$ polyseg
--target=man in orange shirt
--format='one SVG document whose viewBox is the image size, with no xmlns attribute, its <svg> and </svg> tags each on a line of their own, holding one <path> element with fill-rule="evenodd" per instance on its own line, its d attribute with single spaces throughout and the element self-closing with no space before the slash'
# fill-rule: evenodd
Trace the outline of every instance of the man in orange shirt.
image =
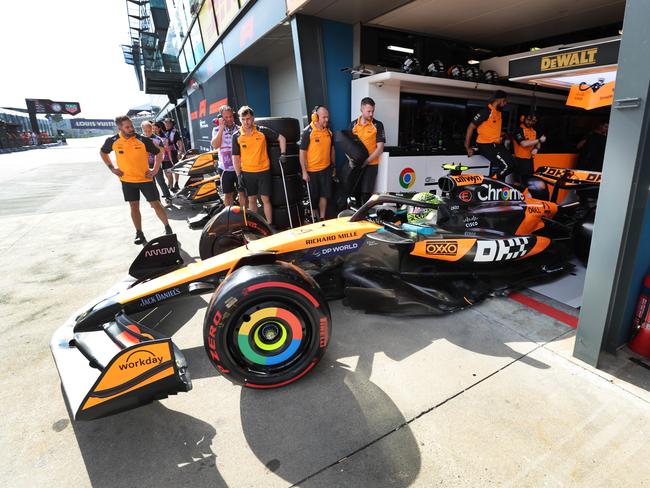
<svg viewBox="0 0 650 488">
<path fill-rule="evenodd" d="M 232 136 L 232 155 L 234 168 L 237 175 L 239 188 L 243 188 L 247 195 L 249 209 L 257 213 L 257 197 L 260 196 L 263 204 L 265 217 L 269 224 L 272 224 L 271 187 L 272 182 L 270 168 L 270 162 L 267 150 L 267 140 L 279 143 L 281 154 L 280 160 L 284 164 L 286 157 L 286 138 L 269 128 L 255 125 L 253 109 L 247 106 L 242 106 L 238 112 L 242 128 Z"/>
<path fill-rule="evenodd" d="M 475 153 L 471 146 L 471 140 L 475 129 L 478 133 L 476 141 L 480 154 L 490 161 L 490 167 L 489 174 L 503 180 L 507 175 L 511 173 L 515 165 L 513 156 L 504 146 L 501 139 L 502 125 L 502 111 L 507 103 L 507 94 L 501 90 L 497 90 L 491 99 L 488 105 L 475 114 L 466 131 L 465 147 L 469 158 Z"/>
<path fill-rule="evenodd" d="M 124 198 L 130 204 L 131 216 L 136 232 L 134 244 L 145 244 L 146 240 L 141 228 L 141 217 L 139 205 L 140 193 L 144 195 L 165 227 L 165 233 L 169 235 L 173 233 L 164 209 L 159 199 L 159 194 L 153 179 L 160 169 L 162 158 L 162 154 L 159 148 L 148 138 L 136 134 L 132 121 L 128 116 L 118 116 L 115 120 L 119 133 L 106 139 L 105 143 L 100 150 L 100 156 L 110 171 L 120 179 Z M 148 154 L 156 155 L 153 168 L 149 169 Z M 117 167 L 115 167 L 109 155 L 113 151 L 115 151 Z"/>
<path fill-rule="evenodd" d="M 517 184 L 524 184 L 534 172 L 534 156 L 546 140 L 544 135 L 538 137 L 534 127 L 537 121 L 535 114 L 531 113 L 524 116 L 519 128 L 514 132 L 514 152 L 516 165 L 513 172 L 513 176 Z"/>
<path fill-rule="evenodd" d="M 322 221 L 325 217 L 328 199 L 331 198 L 332 188 L 332 177 L 335 170 L 335 153 L 332 141 L 332 134 L 329 128 L 329 112 L 327 108 L 319 105 L 312 110 L 311 123 L 303 130 L 299 144 L 299 156 L 302 169 L 303 180 L 309 185 L 310 194 L 313 200 L 312 205 L 318 202 L 318 218 Z"/>
<path fill-rule="evenodd" d="M 361 114 L 357 119 L 352 121 L 350 125 L 350 129 L 361 141 L 368 151 L 369 156 L 364 164 L 366 165 L 362 178 L 360 191 L 363 201 L 367 201 L 374 192 L 380 157 L 383 152 L 385 143 L 385 132 L 383 123 L 378 120 L 374 119 L 375 103 L 371 97 L 366 97 L 361 100 Z"/>
</svg>

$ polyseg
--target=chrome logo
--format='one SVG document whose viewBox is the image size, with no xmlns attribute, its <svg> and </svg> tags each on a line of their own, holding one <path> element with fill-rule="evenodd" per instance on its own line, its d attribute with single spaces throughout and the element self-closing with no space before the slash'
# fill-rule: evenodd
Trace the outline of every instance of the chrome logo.
<svg viewBox="0 0 650 488">
<path fill-rule="evenodd" d="M 405 189 L 409 189 L 414 185 L 416 178 L 415 171 L 411 168 L 407 167 L 402 170 L 399 177 L 399 182 L 401 187 Z"/>
</svg>

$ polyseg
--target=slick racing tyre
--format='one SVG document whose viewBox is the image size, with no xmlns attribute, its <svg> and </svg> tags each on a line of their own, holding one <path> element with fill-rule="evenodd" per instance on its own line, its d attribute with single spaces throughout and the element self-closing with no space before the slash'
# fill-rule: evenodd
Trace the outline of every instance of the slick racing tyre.
<svg viewBox="0 0 650 488">
<path fill-rule="evenodd" d="M 265 126 L 284 136 L 287 143 L 295 143 L 299 141 L 301 129 L 298 119 L 283 117 L 261 117 L 255 119 L 255 124 L 259 126 Z"/>
<path fill-rule="evenodd" d="M 284 205 L 273 207 L 272 213 L 273 217 L 273 225 L 276 229 L 281 230 L 288 229 L 292 227 L 299 227 L 303 225 L 304 221 L 304 210 L 301 202 L 297 202 L 291 205 L 288 208 Z"/>
<path fill-rule="evenodd" d="M 334 141 L 337 147 L 341 149 L 350 159 L 352 164 L 356 166 L 362 165 L 369 156 L 368 151 L 358 137 L 348 130 L 342 130 L 334 132 Z"/>
<path fill-rule="evenodd" d="M 214 256 L 241 246 L 251 241 L 272 235 L 273 231 L 263 218 L 245 209 L 247 218 L 243 216 L 241 208 L 232 206 L 224 209 L 210 218 L 203 228 L 199 242 L 199 253 L 202 260 L 208 259 Z"/>
<path fill-rule="evenodd" d="M 204 344 L 209 359 L 222 375 L 234 383 L 253 388 L 274 388 L 286 385 L 300 378 L 309 372 L 323 355 L 329 341 L 331 322 L 329 307 L 318 285 L 300 269 L 288 263 L 279 263 L 251 266 L 243 266 L 228 276 L 214 294 L 208 306 L 204 324 Z"/>
<path fill-rule="evenodd" d="M 272 177 L 271 197 L 271 203 L 274 207 L 287 206 L 287 199 L 290 205 L 296 205 L 303 196 L 303 182 L 301 176 L 297 175 L 292 175 L 284 178 L 284 184 L 282 176 L 276 176 Z M 285 193 L 285 184 L 286 186 L 286 196 Z"/>
<path fill-rule="evenodd" d="M 297 174 L 301 174 L 301 168 L 299 160 L 299 149 L 297 144 L 293 143 L 287 143 L 286 148 L 286 161 L 282 168 L 285 176 Z M 282 172 L 280 168 L 280 164 L 279 160 L 281 155 L 279 144 L 275 143 L 267 144 L 267 150 L 271 166 L 271 172 L 272 176 L 281 176 Z"/>
<path fill-rule="evenodd" d="M 588 262 L 595 218 L 595 209 L 592 209 L 581 222 L 576 223 L 574 230 L 574 252 L 577 258 L 586 266 Z"/>
</svg>

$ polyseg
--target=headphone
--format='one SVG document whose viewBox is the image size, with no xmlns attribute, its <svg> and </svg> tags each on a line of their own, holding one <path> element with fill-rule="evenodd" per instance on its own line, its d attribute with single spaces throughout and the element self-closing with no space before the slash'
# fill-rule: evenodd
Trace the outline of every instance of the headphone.
<svg viewBox="0 0 650 488">
<path fill-rule="evenodd" d="M 324 106 L 322 105 L 316 105 L 313 109 L 311 115 L 311 122 L 315 123 L 316 122 L 320 119 L 319 118 L 317 111 L 321 108 L 324 108 Z"/>
</svg>

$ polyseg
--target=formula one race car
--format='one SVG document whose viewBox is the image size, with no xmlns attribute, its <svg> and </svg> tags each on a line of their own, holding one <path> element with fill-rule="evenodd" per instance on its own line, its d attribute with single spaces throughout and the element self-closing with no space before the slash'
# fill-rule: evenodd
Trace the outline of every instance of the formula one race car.
<svg viewBox="0 0 650 488">
<path fill-rule="evenodd" d="M 565 240 L 529 234 L 518 235 L 475 227 L 458 231 L 448 231 L 431 224 L 421 225 L 401 221 L 400 208 L 414 205 L 437 212 L 438 204 L 377 194 L 351 215 L 276 233 L 182 268 L 176 236 L 163 236 L 147 243 L 129 271 L 135 279 L 76 313 L 52 336 L 51 347 L 69 407 L 75 420 L 93 419 L 125 410 L 192 388 L 187 362 L 170 338 L 134 320 L 143 312 L 190 294 L 213 293 L 204 320 L 203 337 L 207 357 L 225 378 L 249 388 L 278 388 L 302 377 L 313 368 L 324 353 L 331 335 L 330 299 L 343 298 L 346 305 L 372 313 L 440 315 L 462 309 L 491 296 L 557 276 L 572 269 Z"/>
<path fill-rule="evenodd" d="M 563 238 L 573 241 L 572 248 L 577 256 L 585 261 L 589 251 L 596 201 L 593 195 L 600 185 L 601 173 L 549 167 L 539 168 L 525 190 L 516 188 L 503 182 L 477 174 L 463 173 L 473 167 L 449 164 L 443 166 L 449 173 L 439 179 L 437 184 L 443 196 L 435 200 L 439 207 L 429 220 L 419 224 L 434 226 L 448 231 L 463 232 L 476 228 L 492 230 L 518 236 L 534 233 L 556 239 Z M 242 245 L 249 241 L 271 235 L 274 231 L 260 215 L 234 207 L 230 207 L 213 216 L 203 228 L 199 247 L 201 259 L 205 259 Z M 575 190 L 579 198 L 563 205 L 556 204 L 560 190 Z M 397 210 L 397 219 L 406 222 L 408 206 Z"/>
</svg>

